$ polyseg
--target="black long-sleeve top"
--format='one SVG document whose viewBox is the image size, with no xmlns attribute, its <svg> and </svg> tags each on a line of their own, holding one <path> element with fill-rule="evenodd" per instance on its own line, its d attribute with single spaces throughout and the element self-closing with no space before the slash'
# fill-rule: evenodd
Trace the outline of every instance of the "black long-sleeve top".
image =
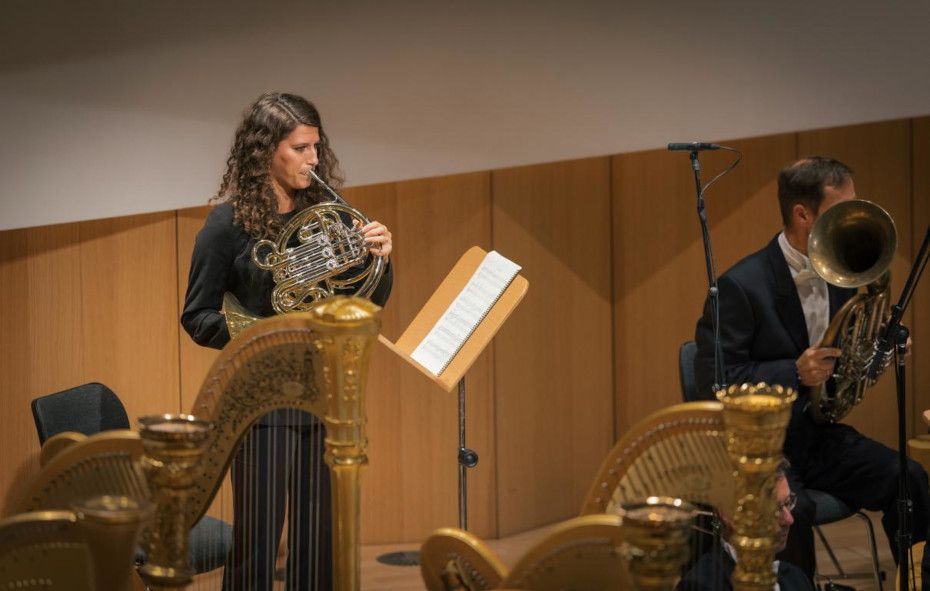
<svg viewBox="0 0 930 591">
<path fill-rule="evenodd" d="M 181 317 L 181 323 L 193 340 L 200 345 L 218 349 L 223 348 L 230 339 L 224 316 L 220 312 L 225 292 L 231 292 L 247 310 L 261 316 L 274 315 L 271 299 L 274 283 L 271 272 L 257 268 L 251 257 L 255 240 L 233 221 L 233 206 L 223 202 L 210 212 L 203 227 L 197 235 L 193 251 L 184 308 Z M 389 297 L 393 281 L 392 265 L 388 262 L 383 277 L 370 298 L 375 303 L 383 307 Z M 282 216 L 285 224 L 296 214 L 296 210 Z"/>
</svg>

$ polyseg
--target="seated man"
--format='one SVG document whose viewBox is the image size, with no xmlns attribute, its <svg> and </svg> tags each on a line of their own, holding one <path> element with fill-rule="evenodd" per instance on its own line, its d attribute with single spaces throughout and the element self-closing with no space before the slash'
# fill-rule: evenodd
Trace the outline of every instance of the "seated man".
<svg viewBox="0 0 930 591">
<path fill-rule="evenodd" d="M 736 553 L 729 540 L 733 528 L 732 521 L 728 515 L 721 513 L 719 516 L 723 526 L 722 539 L 709 551 L 703 555 L 681 580 L 678 586 L 679 591 L 720 591 L 733 589 L 731 580 L 735 567 Z M 795 505 L 796 497 L 791 491 L 782 466 L 777 473 L 776 492 L 777 507 L 775 517 L 777 525 L 776 534 L 778 536 L 776 550 L 779 551 L 784 548 L 793 519 L 791 512 Z M 777 575 L 776 591 L 813 591 L 811 580 L 797 567 L 784 561 L 776 560 L 773 567 Z"/>
<path fill-rule="evenodd" d="M 808 412 L 810 390 L 830 380 L 839 349 L 820 345 L 831 318 L 856 291 L 829 285 L 813 272 L 808 255 L 808 236 L 817 217 L 837 203 L 856 198 L 851 169 L 839 161 L 822 157 L 809 157 L 782 169 L 778 179 L 778 197 L 784 229 L 761 250 L 739 261 L 719 278 L 720 337 L 724 380 L 731 384 L 767 382 L 798 390 L 785 440 L 784 453 L 793 466 L 787 472 L 791 488 L 799 497 L 786 550 L 779 557 L 800 567 L 812 580 L 815 568 L 813 531 L 814 505 L 806 491 L 807 487 L 832 494 L 854 509 L 883 510 L 882 522 L 897 560 L 896 533 L 898 516 L 897 503 L 899 466 L 897 452 L 863 435 L 850 426 L 838 423 L 816 424 Z M 714 340 L 712 308 L 708 301 L 696 329 L 697 353 L 694 370 L 700 396 L 709 400 L 714 398 Z M 910 525 L 913 542 L 926 539 L 929 501 L 927 473 L 914 461 L 908 463 L 909 494 L 914 509 Z M 930 589 L 930 579 L 924 566 L 924 589 Z"/>
</svg>

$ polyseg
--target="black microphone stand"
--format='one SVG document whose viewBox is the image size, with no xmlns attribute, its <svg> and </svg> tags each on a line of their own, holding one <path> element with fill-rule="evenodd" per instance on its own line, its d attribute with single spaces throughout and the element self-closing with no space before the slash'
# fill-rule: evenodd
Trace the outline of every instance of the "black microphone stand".
<svg viewBox="0 0 930 591">
<path fill-rule="evenodd" d="M 891 315 L 882 335 L 876 343 L 873 359 L 868 370 L 870 378 L 876 379 L 885 359 L 894 347 L 898 429 L 899 486 L 897 503 L 898 517 L 898 525 L 896 539 L 898 546 L 899 568 L 899 589 L 909 589 L 911 536 L 909 523 L 912 511 L 912 506 L 909 496 L 907 457 L 905 396 L 906 388 L 905 358 L 909 331 L 901 322 L 904 313 L 916 288 L 917 283 L 930 257 L 930 226 L 926 233 L 898 302 L 893 306 Z"/>
<path fill-rule="evenodd" d="M 689 156 L 693 172 L 696 192 L 696 208 L 701 228 L 708 285 L 708 301 L 711 307 L 714 337 L 714 380 L 713 391 L 717 392 L 726 388 L 726 380 L 720 335 L 720 324 L 719 293 L 712 247 L 705 206 L 704 193 L 708 187 L 725 174 L 731 170 L 739 163 L 741 156 L 739 152 L 731 148 L 720 146 L 714 149 L 723 149 L 737 153 L 737 159 L 726 169 L 715 177 L 706 187 L 702 187 L 701 176 L 701 167 L 698 156 L 699 149 L 690 149 Z M 700 144 L 692 144 L 697 148 Z"/>
<path fill-rule="evenodd" d="M 718 180 L 737 166 L 741 160 L 742 154 L 737 150 L 730 147 L 714 144 L 698 142 L 689 143 L 670 143 L 667 148 L 671 151 L 688 151 L 694 176 L 696 195 L 696 208 L 701 228 L 708 283 L 708 301 L 711 306 L 714 337 L 714 382 L 713 389 L 715 393 L 726 388 L 726 373 L 720 336 L 720 324 L 719 293 L 710 235 L 707 223 L 704 198 L 704 193 Z M 725 150 L 736 154 L 735 160 L 703 187 L 701 180 L 701 167 L 698 157 L 698 153 L 704 150 Z"/>
</svg>

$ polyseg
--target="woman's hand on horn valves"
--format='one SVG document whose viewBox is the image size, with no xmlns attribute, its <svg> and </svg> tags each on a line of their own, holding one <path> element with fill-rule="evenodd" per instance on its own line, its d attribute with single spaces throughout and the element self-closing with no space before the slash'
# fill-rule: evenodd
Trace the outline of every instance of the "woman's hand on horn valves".
<svg viewBox="0 0 930 591">
<path fill-rule="evenodd" d="M 392 234 L 385 225 L 377 221 L 372 221 L 361 228 L 366 243 L 370 245 L 369 251 L 376 256 L 385 257 L 389 256 L 392 251 Z"/>
</svg>

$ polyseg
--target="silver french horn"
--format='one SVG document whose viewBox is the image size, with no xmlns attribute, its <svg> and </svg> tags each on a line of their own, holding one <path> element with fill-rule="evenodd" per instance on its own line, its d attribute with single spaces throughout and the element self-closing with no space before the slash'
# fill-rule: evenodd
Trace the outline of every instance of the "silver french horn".
<svg viewBox="0 0 930 591">
<path fill-rule="evenodd" d="M 315 302 L 344 292 L 368 298 L 380 282 L 385 269 L 384 258 L 371 254 L 360 229 L 370 221 L 363 213 L 349 205 L 311 169 L 307 173 L 333 197 L 334 201 L 311 206 L 296 214 L 283 228 L 276 240 L 258 240 L 252 248 L 252 260 L 260 268 L 271 272 L 275 283 L 271 298 L 274 311 L 279 314 L 306 310 Z M 224 299 L 224 311 L 231 338 L 258 319 L 252 312 L 245 310 L 232 294 L 227 293 Z"/>
</svg>

